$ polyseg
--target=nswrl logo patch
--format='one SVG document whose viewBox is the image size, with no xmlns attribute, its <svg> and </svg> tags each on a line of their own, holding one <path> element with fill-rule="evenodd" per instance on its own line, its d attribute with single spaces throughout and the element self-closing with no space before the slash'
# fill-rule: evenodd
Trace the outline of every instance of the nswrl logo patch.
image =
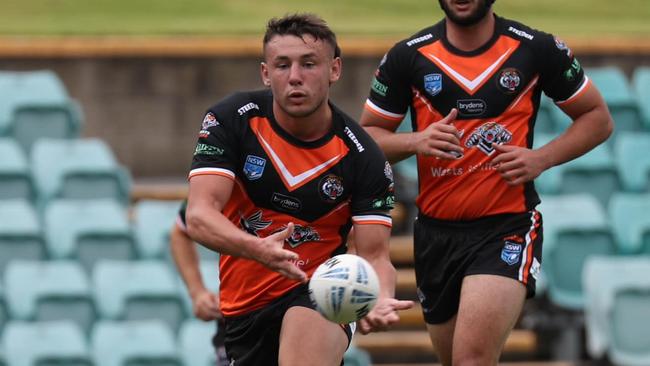
<svg viewBox="0 0 650 366">
<path fill-rule="evenodd" d="M 502 260 L 509 265 L 513 265 L 519 262 L 520 260 L 522 249 L 522 245 L 520 244 L 508 241 L 505 241 L 504 246 L 501 252 L 501 260 Z"/>
<path fill-rule="evenodd" d="M 244 164 L 243 171 L 246 177 L 250 180 L 256 180 L 262 177 L 263 172 L 265 167 L 266 161 L 265 159 L 252 155 L 248 155 Z"/>
</svg>

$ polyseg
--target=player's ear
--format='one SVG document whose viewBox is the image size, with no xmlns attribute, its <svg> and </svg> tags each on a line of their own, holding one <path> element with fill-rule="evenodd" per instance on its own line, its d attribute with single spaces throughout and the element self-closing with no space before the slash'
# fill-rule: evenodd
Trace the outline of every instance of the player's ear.
<svg viewBox="0 0 650 366">
<path fill-rule="evenodd" d="M 270 86 L 270 81 L 268 67 L 266 63 L 265 62 L 261 62 L 260 65 L 261 69 L 260 67 L 261 78 L 264 85 L 268 87 Z"/>
<path fill-rule="evenodd" d="M 335 57 L 332 62 L 330 68 L 330 84 L 332 84 L 339 80 L 340 77 L 342 72 L 342 61 L 340 57 Z"/>
</svg>

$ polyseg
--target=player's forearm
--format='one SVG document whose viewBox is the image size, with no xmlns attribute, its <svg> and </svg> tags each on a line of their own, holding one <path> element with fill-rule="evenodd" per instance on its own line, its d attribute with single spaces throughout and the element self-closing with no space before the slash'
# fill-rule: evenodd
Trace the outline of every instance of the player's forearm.
<svg viewBox="0 0 650 366">
<path fill-rule="evenodd" d="M 189 235 L 202 245 L 210 249 L 223 254 L 251 259 L 255 259 L 257 250 L 256 246 L 257 238 L 245 232 L 236 226 L 231 222 L 219 211 L 215 209 L 191 210 L 188 206 L 187 217 Z"/>
<path fill-rule="evenodd" d="M 180 274 L 182 279 L 191 295 L 206 289 L 202 279 L 199 269 L 199 259 L 194 242 L 184 233 L 177 228 L 173 228 L 171 235 L 171 242 L 170 246 L 173 259 Z"/>
<path fill-rule="evenodd" d="M 547 169 L 554 166 L 559 165 L 574 159 L 588 152 L 607 139 L 611 134 L 613 129 L 613 125 L 606 107 L 597 107 L 584 114 L 579 117 L 571 124 L 567 130 L 555 139 L 539 149 L 545 157 Z"/>
<path fill-rule="evenodd" d="M 396 133 L 380 127 L 372 126 L 364 126 L 365 129 L 377 143 L 385 154 L 390 163 L 396 163 L 409 157 L 416 152 L 415 133 Z"/>
<path fill-rule="evenodd" d="M 396 275 L 396 271 L 389 258 L 377 258 L 369 262 L 375 270 L 378 276 L 380 285 L 380 297 L 391 298 L 395 297 Z"/>
</svg>

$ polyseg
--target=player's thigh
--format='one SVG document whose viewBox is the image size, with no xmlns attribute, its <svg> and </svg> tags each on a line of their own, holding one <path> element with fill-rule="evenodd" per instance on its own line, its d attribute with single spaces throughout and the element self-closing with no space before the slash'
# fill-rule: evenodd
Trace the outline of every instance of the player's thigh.
<svg viewBox="0 0 650 366">
<path fill-rule="evenodd" d="M 454 331 L 456 322 L 456 316 L 443 323 L 437 324 L 426 324 L 430 339 L 431 339 L 434 349 L 439 359 L 443 366 L 451 366 L 452 362 L 452 355 Z"/>
<path fill-rule="evenodd" d="M 507 338 L 515 324 L 521 312 L 526 294 L 526 287 L 521 283 L 509 277 L 482 274 L 466 276 L 462 285 L 459 309 L 457 316 L 453 342 L 453 361 L 455 365 L 475 364 L 477 360 L 481 364 L 489 365 L 496 363 Z"/>
<path fill-rule="evenodd" d="M 325 319 L 319 314 L 315 310 L 300 306 L 293 306 L 287 310 L 283 320 L 280 336 L 279 366 L 302 366 L 306 365 L 323 366 L 339 366 L 349 343 L 348 336 L 342 327 Z"/>
</svg>

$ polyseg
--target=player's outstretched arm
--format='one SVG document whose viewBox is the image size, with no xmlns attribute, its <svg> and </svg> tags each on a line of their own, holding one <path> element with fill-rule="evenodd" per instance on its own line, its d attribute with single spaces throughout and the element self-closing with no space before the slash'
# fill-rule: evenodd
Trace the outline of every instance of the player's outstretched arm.
<svg viewBox="0 0 650 366">
<path fill-rule="evenodd" d="M 196 317 L 205 321 L 211 321 L 221 316 L 219 309 L 219 301 L 218 294 L 212 292 L 206 288 L 201 276 L 199 268 L 199 257 L 196 249 L 196 245 L 186 232 L 175 223 L 170 235 L 170 247 L 173 259 L 180 274 L 184 282 L 192 301 L 193 312 Z"/>
<path fill-rule="evenodd" d="M 388 330 L 393 325 L 399 322 L 399 318 L 398 311 L 408 309 L 414 305 L 412 301 L 405 301 L 394 299 L 395 294 L 396 272 L 390 260 L 389 246 L 390 228 L 382 225 L 354 225 L 354 240 L 357 254 L 367 260 L 373 267 L 377 273 L 380 285 L 380 291 L 378 300 L 375 306 L 367 316 L 358 321 L 360 333 L 365 334 L 371 332 Z"/>
<path fill-rule="evenodd" d="M 585 92 L 569 103 L 560 105 L 561 109 L 572 118 L 573 122 L 570 127 L 559 136 L 547 144 L 535 150 L 521 147 L 506 145 L 494 145 L 498 153 L 492 162 L 497 166 L 497 170 L 506 181 L 512 185 L 521 184 L 534 179 L 547 169 L 574 159 L 586 153 L 607 139 L 613 131 L 613 121 L 606 104 L 596 87 L 591 85 Z"/>
<path fill-rule="evenodd" d="M 203 245 L 220 253 L 255 260 L 272 270 L 276 271 L 289 278 L 304 282 L 308 281 L 306 274 L 289 261 L 298 259 L 296 253 L 283 248 L 284 240 L 292 234 L 293 227 L 292 223 L 284 230 L 264 238 L 259 238 L 249 234 L 238 228 L 222 214 L 222 209 L 230 198 L 234 185 L 233 179 L 218 175 L 199 175 L 191 178 L 188 200 L 187 219 L 188 229 L 190 236 Z"/>
</svg>

